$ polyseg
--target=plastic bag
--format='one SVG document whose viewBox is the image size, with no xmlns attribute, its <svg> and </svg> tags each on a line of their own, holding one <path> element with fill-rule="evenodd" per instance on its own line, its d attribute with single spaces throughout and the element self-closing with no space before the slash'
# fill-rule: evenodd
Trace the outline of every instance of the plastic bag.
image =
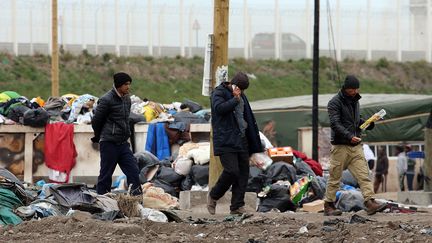
<svg viewBox="0 0 432 243">
<path fill-rule="evenodd" d="M 140 203 L 138 206 L 141 217 L 149 220 L 155 222 L 168 222 L 168 220 L 167 216 L 163 213 L 157 210 L 149 208 L 144 208 Z"/>
<path fill-rule="evenodd" d="M 263 170 L 266 170 L 273 162 L 271 158 L 266 154 L 263 152 L 259 153 L 256 153 L 252 154 L 249 160 L 251 165 L 255 166 Z"/>
<path fill-rule="evenodd" d="M 173 163 L 174 167 L 174 171 L 179 174 L 184 176 L 188 175 L 191 170 L 191 169 L 193 162 L 191 159 L 183 157 L 178 157 L 176 161 Z"/>
</svg>

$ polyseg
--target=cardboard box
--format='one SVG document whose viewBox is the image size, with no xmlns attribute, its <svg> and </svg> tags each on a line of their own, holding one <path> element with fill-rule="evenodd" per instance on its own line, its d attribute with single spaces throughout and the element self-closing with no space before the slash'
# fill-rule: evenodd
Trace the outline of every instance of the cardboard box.
<svg viewBox="0 0 432 243">
<path fill-rule="evenodd" d="M 286 147 L 282 147 L 270 148 L 268 149 L 268 153 L 269 157 L 274 161 L 272 162 L 277 162 L 281 161 L 293 164 L 293 157 L 292 148 L 288 146 Z"/>
<path fill-rule="evenodd" d="M 315 213 L 320 212 L 324 210 L 324 201 L 322 200 L 315 200 L 315 201 L 308 203 L 303 204 L 303 211 L 308 212 L 313 212 Z"/>
</svg>

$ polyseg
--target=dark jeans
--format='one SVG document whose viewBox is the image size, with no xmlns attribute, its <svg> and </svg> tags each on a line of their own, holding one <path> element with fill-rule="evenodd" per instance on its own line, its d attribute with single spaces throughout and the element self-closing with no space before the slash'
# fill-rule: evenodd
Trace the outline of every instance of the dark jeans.
<svg viewBox="0 0 432 243">
<path fill-rule="evenodd" d="M 130 148 L 130 143 L 118 144 L 110 142 L 100 142 L 100 155 L 101 159 L 100 164 L 101 167 L 96 188 L 98 194 L 104 194 L 111 191 L 112 177 L 117 164 L 118 164 L 123 172 L 127 178 L 128 185 L 132 184 L 131 189 L 131 194 L 136 195 L 141 194 L 141 190 L 139 178 L 139 171 L 137 162 Z"/>
<path fill-rule="evenodd" d="M 249 174 L 249 156 L 248 152 L 243 152 L 239 153 L 225 153 L 219 156 L 223 167 L 223 171 L 215 185 L 210 192 L 210 197 L 216 200 L 220 199 L 229 189 L 232 185 L 232 195 L 230 209 L 232 211 L 237 209 L 245 205 L 244 198 L 247 186 Z"/>
<path fill-rule="evenodd" d="M 408 190 L 411 191 L 413 190 L 413 186 L 414 172 L 407 172 L 406 174 L 407 180 Z"/>
<path fill-rule="evenodd" d="M 375 161 L 374 160 L 369 160 L 367 161 L 369 169 L 372 170 L 374 167 L 375 162 L 374 164 Z"/>
</svg>

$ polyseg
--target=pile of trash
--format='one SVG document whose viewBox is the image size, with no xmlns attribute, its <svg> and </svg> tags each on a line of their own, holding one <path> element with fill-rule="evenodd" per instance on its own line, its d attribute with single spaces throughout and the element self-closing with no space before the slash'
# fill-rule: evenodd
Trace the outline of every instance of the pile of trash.
<svg viewBox="0 0 432 243">
<path fill-rule="evenodd" d="M 155 187 L 149 183 L 143 186 L 143 196 L 130 196 L 128 191 L 116 191 L 102 195 L 97 194 L 93 189 L 87 187 L 87 185 L 79 183 L 59 184 L 40 181 L 33 185 L 27 185 L 22 183 L 11 173 L 5 169 L 0 168 L 0 226 L 9 225 L 16 225 L 27 220 L 38 219 L 53 216 L 71 216 L 85 212 L 90 213 L 92 218 L 103 220 L 113 220 L 117 218 L 130 217 L 139 217 L 151 220 L 157 222 L 165 222 L 172 221 L 175 216 L 170 210 L 178 207 L 178 203 L 177 199 L 165 193 L 162 189 Z"/>
<path fill-rule="evenodd" d="M 0 124 L 8 124 L 6 125 L 19 124 L 35 127 L 43 127 L 49 122 L 56 122 L 60 121 L 68 123 L 81 124 L 90 124 L 93 114 L 93 109 L 96 109 L 98 97 L 88 94 L 76 95 L 78 94 L 65 94 L 60 97 L 49 97 L 45 102 L 41 97 L 37 97 L 30 99 L 14 91 L 5 91 L 0 94 Z M 175 113 L 182 112 L 184 113 L 177 115 L 177 119 L 191 119 L 196 123 L 207 123 L 210 117 L 209 113 L 203 110 L 201 105 L 191 100 L 185 99 L 183 103 L 179 102 L 173 102 L 170 104 L 163 104 L 148 100 L 147 98 L 142 99 L 132 94 L 131 99 L 132 103 L 130 120 L 132 123 L 143 122 L 147 122 L 174 121 Z"/>
</svg>

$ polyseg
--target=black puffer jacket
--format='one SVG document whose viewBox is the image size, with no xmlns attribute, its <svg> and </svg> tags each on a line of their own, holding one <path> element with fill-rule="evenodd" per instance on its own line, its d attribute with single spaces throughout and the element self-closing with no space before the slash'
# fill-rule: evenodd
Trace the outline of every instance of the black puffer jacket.
<svg viewBox="0 0 432 243">
<path fill-rule="evenodd" d="M 131 134 L 130 130 L 129 119 L 131 104 L 130 96 L 128 95 L 121 97 L 118 95 L 114 88 L 99 99 L 94 114 L 92 121 L 92 127 L 94 131 L 94 135 L 96 140 L 113 142 L 116 143 L 123 143 L 127 141 Z"/>
<path fill-rule="evenodd" d="M 330 121 L 331 131 L 331 144 L 336 145 L 358 145 L 356 144 L 352 144 L 351 142 L 352 136 L 361 137 L 361 131 L 360 126 L 364 121 L 360 118 L 360 114 L 359 101 L 361 97 L 358 93 L 355 97 L 346 96 L 342 90 L 330 100 L 327 107 Z M 368 128 L 368 130 L 372 129 L 375 126 L 372 123 Z"/>
<path fill-rule="evenodd" d="M 226 83 L 224 83 L 216 87 L 211 96 L 211 105 L 213 136 L 213 140 L 214 154 L 217 155 L 228 152 L 247 152 L 242 143 L 241 133 L 234 112 L 235 108 L 239 102 L 232 94 L 231 90 Z M 247 138 L 249 147 L 248 150 L 249 154 L 255 153 L 263 151 L 255 118 L 253 114 L 246 96 L 242 93 L 242 98 L 244 101 L 244 118 L 248 125 L 245 134 Z"/>
</svg>

